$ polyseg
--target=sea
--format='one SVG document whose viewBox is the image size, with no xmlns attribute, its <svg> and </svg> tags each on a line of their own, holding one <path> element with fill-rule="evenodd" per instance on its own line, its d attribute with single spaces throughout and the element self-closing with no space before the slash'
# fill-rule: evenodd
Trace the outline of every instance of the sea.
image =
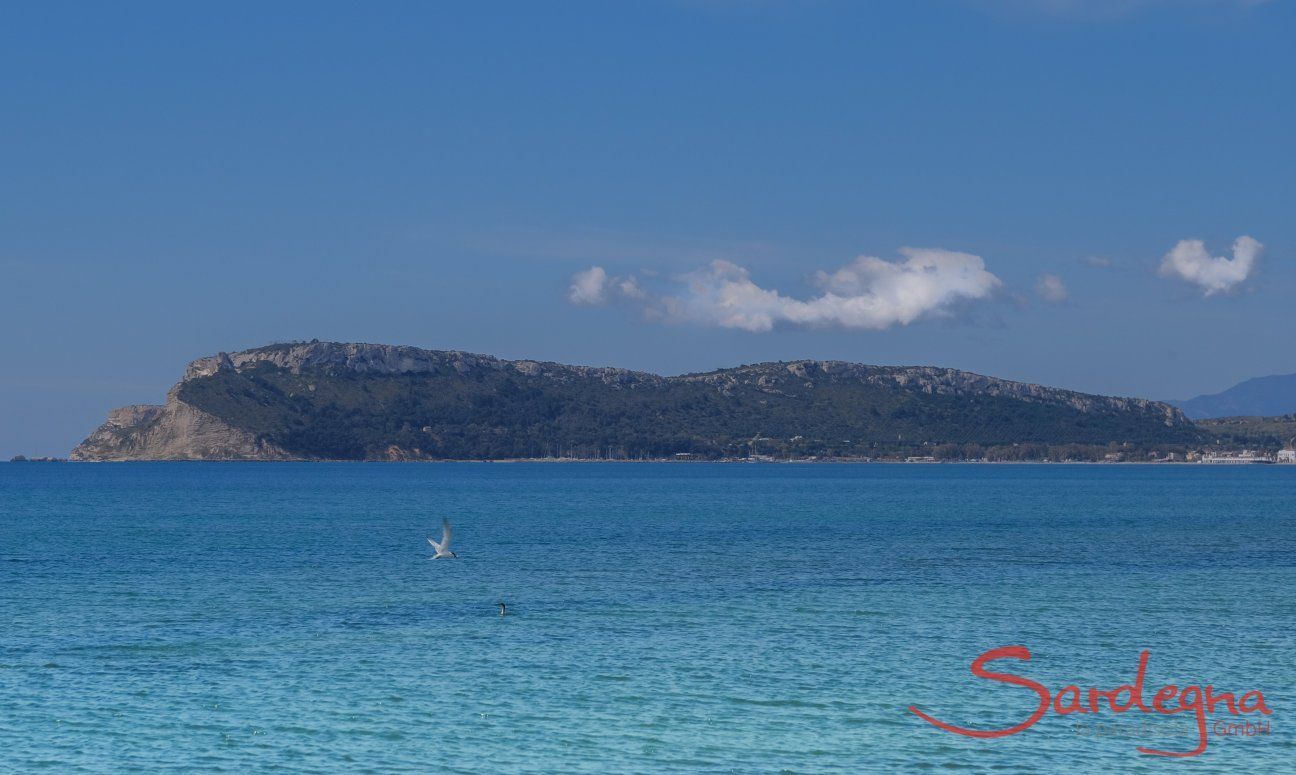
<svg viewBox="0 0 1296 775">
<path fill-rule="evenodd" d="M 1296 772 L 1296 466 L 592 463 L 16 463 L 0 465 L 0 773 L 160 772 L 741 773 L 996 772 Z M 1178 760 L 1140 750 L 1192 753 L 1202 744 L 1191 686 L 1243 698 L 1236 716 L 1222 700 L 1205 719 L 1205 749 Z M 1144 651 L 1143 704 L 1117 714 L 1103 698 L 1087 713 L 1091 687 L 1130 701 Z M 440 540 L 442 519 L 452 522 L 455 559 L 431 561 L 427 535 Z M 1004 730 L 1025 725 L 1048 698 L 1042 717 L 1014 734 L 979 738 L 941 729 L 913 711 L 963 730 Z M 1152 696 L 1166 684 L 1177 687 L 1163 709 L 1157 713 Z M 1005 647 L 999 657 L 972 674 L 973 659 Z"/>
</svg>

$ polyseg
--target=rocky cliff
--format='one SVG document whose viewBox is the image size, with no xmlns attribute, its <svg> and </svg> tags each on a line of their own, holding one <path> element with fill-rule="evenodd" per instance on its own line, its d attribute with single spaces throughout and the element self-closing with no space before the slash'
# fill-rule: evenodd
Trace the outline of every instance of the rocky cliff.
<svg viewBox="0 0 1296 775">
<path fill-rule="evenodd" d="M 85 461 L 172 460 L 285 460 L 294 457 L 253 433 L 232 427 L 221 419 L 176 399 L 172 390 L 165 405 L 134 405 L 112 410 L 105 422 L 71 452 L 71 459 Z"/>
<path fill-rule="evenodd" d="M 77 460 L 489 459 L 573 454 L 628 457 L 686 453 L 710 458 L 750 454 L 759 444 L 791 455 L 862 456 L 921 452 L 934 445 L 1174 445 L 1195 441 L 1199 432 L 1175 407 L 1144 399 L 1097 396 L 934 367 L 879 367 L 833 361 L 799 361 L 761 364 L 670 378 L 622 369 L 585 367 L 398 346 L 313 342 L 276 345 L 195 360 L 161 406 L 131 406 L 117 410 L 72 453 Z"/>
</svg>

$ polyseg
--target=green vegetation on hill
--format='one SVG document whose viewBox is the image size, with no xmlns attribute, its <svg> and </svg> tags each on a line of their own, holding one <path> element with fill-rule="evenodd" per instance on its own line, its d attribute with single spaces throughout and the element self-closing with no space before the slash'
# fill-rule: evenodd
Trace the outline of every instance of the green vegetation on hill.
<svg viewBox="0 0 1296 775">
<path fill-rule="evenodd" d="M 525 369 L 441 366 L 413 373 L 386 373 L 307 364 L 293 370 L 262 360 L 183 381 L 176 397 L 297 457 L 337 459 L 496 459 L 562 456 L 630 458 L 672 456 L 683 452 L 707 459 L 750 455 L 845 457 L 931 455 L 944 459 L 1099 459 L 1112 449 L 1147 452 L 1183 450 L 1200 440 L 1199 430 L 1181 417 L 1168 419 L 1163 405 L 1087 396 L 1042 388 L 1033 399 L 967 389 L 944 393 L 928 384 L 888 382 L 897 369 L 854 367 L 847 373 L 824 372 L 799 377 L 793 364 L 767 364 L 670 379 L 624 372 L 614 380 L 602 372 L 552 365 L 549 373 L 530 373 Z M 1078 407 L 1080 400 L 1098 398 L 1097 405 Z"/>
<path fill-rule="evenodd" d="M 1203 431 L 1208 443 L 1221 448 L 1251 447 L 1264 450 L 1275 450 L 1289 445 L 1296 441 L 1296 413 L 1274 417 L 1234 417 L 1200 420 L 1196 423 Z"/>
</svg>

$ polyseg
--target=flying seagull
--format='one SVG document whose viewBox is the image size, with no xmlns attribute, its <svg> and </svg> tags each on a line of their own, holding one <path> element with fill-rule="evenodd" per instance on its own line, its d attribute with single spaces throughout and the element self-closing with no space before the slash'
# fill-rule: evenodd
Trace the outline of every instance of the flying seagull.
<svg viewBox="0 0 1296 775">
<path fill-rule="evenodd" d="M 451 535 L 451 526 L 447 519 L 443 519 L 443 535 L 440 543 L 433 540 L 431 536 L 427 536 L 427 541 L 435 549 L 435 554 L 428 559 L 435 559 L 456 558 L 457 556 L 454 552 L 450 551 Z"/>
</svg>

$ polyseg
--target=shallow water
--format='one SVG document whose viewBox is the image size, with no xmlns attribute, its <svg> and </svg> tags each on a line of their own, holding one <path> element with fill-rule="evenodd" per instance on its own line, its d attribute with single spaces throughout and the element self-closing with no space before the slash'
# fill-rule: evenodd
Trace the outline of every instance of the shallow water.
<svg viewBox="0 0 1296 775">
<path fill-rule="evenodd" d="M 1152 772 L 1173 762 L 1135 752 L 1140 745 L 1190 751 L 1198 743 L 1192 714 L 1049 714 L 1022 734 L 982 741 L 937 730 L 906 710 L 912 704 L 961 727 L 996 728 L 1019 723 L 1039 704 L 1033 691 L 971 677 L 968 663 L 987 649 L 1020 643 L 1033 652 L 1029 663 L 1006 659 L 991 666 L 1057 689 L 1068 683 L 1109 689 L 1133 681 L 1141 649 L 1151 650 L 1146 696 L 1168 682 L 1262 691 L 1274 715 L 1215 720 L 1268 720 L 1270 735 L 1210 738 L 1207 752 L 1189 762 L 1195 771 L 1278 771 L 1296 760 L 1290 712 L 1296 703 L 1296 466 L 517 464 L 3 464 L 0 475 L 0 769 L 101 772 L 146 769 L 234 772 L 280 768 L 301 772 L 434 770 L 472 772 L 1049 770 Z M 454 522 L 457 560 L 429 562 L 425 537 L 444 514 Z"/>
</svg>

